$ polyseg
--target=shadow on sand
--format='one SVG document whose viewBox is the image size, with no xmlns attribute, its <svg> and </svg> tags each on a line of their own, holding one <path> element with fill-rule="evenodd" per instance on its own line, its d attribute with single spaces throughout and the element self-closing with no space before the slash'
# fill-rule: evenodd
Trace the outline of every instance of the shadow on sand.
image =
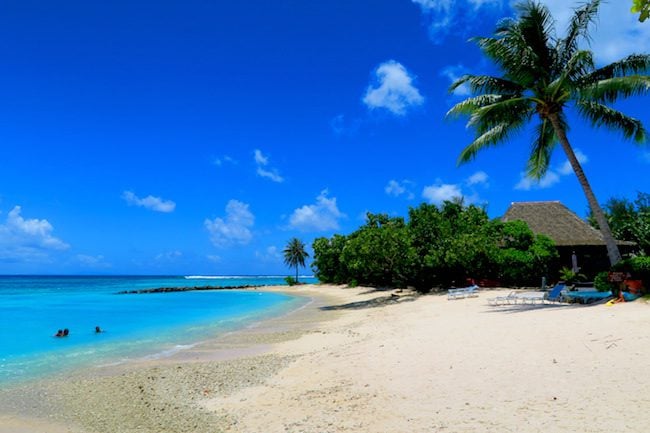
<svg viewBox="0 0 650 433">
<path fill-rule="evenodd" d="M 561 309 L 565 309 L 588 308 L 602 305 L 606 302 L 597 302 L 588 304 L 570 303 L 538 304 L 509 304 L 498 306 L 493 306 L 491 305 L 489 310 L 483 311 L 486 313 L 507 313 L 505 314 L 521 313 L 535 310 L 546 309 L 554 310 Z"/>
<path fill-rule="evenodd" d="M 346 303 L 347 304 L 324 306 L 319 308 L 324 311 L 343 310 L 353 310 L 371 308 L 381 307 L 406 302 L 411 302 L 417 299 L 416 295 L 412 294 L 400 295 L 393 294 L 386 296 L 379 296 L 368 300 Z M 366 293 L 371 293 L 377 290 L 365 292 Z"/>
</svg>

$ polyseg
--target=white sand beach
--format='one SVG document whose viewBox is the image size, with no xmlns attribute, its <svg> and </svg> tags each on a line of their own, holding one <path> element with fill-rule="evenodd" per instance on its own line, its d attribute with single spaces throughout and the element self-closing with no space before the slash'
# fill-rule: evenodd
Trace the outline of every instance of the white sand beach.
<svg viewBox="0 0 650 433">
<path fill-rule="evenodd" d="M 481 291 L 479 297 L 450 301 L 443 295 L 417 296 L 409 292 L 323 286 L 269 288 L 312 297 L 314 302 L 296 312 L 229 335 L 164 360 L 140 362 L 109 369 L 95 369 L 66 380 L 56 379 L 0 392 L 0 432 L 36 431 L 45 433 L 84 432 L 393 432 L 646 432 L 650 417 L 645 407 L 650 401 L 650 380 L 643 371 L 650 358 L 650 305 L 640 301 L 607 307 L 603 305 L 489 306 L 486 299 L 507 293 L 503 291 Z"/>
</svg>

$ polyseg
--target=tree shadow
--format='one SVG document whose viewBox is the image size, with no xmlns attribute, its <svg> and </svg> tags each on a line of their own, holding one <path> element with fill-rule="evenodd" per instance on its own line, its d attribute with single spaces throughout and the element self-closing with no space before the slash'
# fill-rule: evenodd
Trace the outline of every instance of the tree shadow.
<svg viewBox="0 0 650 433">
<path fill-rule="evenodd" d="M 378 297 L 367 300 L 347 303 L 345 304 L 325 306 L 318 308 L 323 311 L 346 310 L 357 310 L 361 309 L 382 307 L 390 305 L 393 305 L 405 302 L 411 302 L 416 300 L 418 296 L 410 294 L 400 296 L 392 293 L 391 295 Z M 365 293 L 373 293 L 371 291 Z"/>
<path fill-rule="evenodd" d="M 603 303 L 597 303 L 582 304 L 578 303 L 565 303 L 543 304 L 512 304 L 492 306 L 489 310 L 484 311 L 484 313 L 502 313 L 507 314 L 524 313 L 530 311 L 545 309 L 546 310 L 569 309 L 575 309 L 588 308 L 603 305 Z"/>
</svg>

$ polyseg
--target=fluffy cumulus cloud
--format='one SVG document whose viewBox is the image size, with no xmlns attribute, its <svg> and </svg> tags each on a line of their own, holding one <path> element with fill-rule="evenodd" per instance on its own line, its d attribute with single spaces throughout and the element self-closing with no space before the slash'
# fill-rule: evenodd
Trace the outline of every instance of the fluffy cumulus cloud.
<svg viewBox="0 0 650 433">
<path fill-rule="evenodd" d="M 459 185 L 453 184 L 444 184 L 441 183 L 427 186 L 423 189 L 422 196 L 424 198 L 431 204 L 440 204 L 445 201 L 450 201 L 454 199 L 462 199 L 464 196 Z"/>
<path fill-rule="evenodd" d="M 527 191 L 533 189 L 547 189 L 559 183 L 563 177 L 573 174 L 573 170 L 568 160 L 567 160 L 556 168 L 547 170 L 546 175 L 538 181 L 530 178 L 523 171 L 520 175 L 520 181 L 515 185 L 515 189 Z M 589 159 L 581 150 L 577 149 L 574 150 L 577 160 L 583 165 L 587 163 Z"/>
<path fill-rule="evenodd" d="M 489 175 L 481 170 L 464 179 L 462 183 L 453 184 L 443 183 L 441 180 L 434 184 L 425 187 L 422 193 L 422 197 L 432 204 L 440 204 L 445 201 L 462 200 L 467 204 L 478 203 L 482 201 L 479 195 L 477 186 L 479 186 L 485 189 L 489 187 Z"/>
<path fill-rule="evenodd" d="M 339 230 L 339 220 L 346 216 L 337 207 L 336 198 L 328 198 L 328 190 L 323 190 L 316 199 L 316 203 L 303 206 L 294 210 L 289 219 L 290 227 L 305 232 L 312 232 L 334 230 Z"/>
<path fill-rule="evenodd" d="M 136 194 L 130 191 L 123 191 L 122 198 L 131 206 L 143 207 L 150 210 L 158 212 L 169 213 L 174 211 L 176 206 L 175 202 L 150 195 L 143 198 L 138 197 Z"/>
<path fill-rule="evenodd" d="M 249 205 L 237 200 L 230 200 L 225 207 L 226 215 L 222 218 L 215 218 L 214 220 L 206 219 L 204 225 L 210 234 L 210 238 L 214 245 L 219 247 L 223 247 L 234 244 L 238 244 L 243 245 L 249 243 L 253 236 L 251 229 L 253 227 L 255 218 L 249 209 Z"/>
<path fill-rule="evenodd" d="M 284 181 L 284 178 L 278 173 L 277 169 L 269 167 L 269 158 L 262 153 L 259 149 L 255 149 L 254 154 L 254 159 L 257 169 L 257 174 L 262 177 L 267 178 L 274 182 L 280 183 Z"/>
<path fill-rule="evenodd" d="M 47 260 L 50 252 L 56 251 L 60 251 L 68 249 L 69 245 L 58 238 L 54 237 L 52 233 L 54 229 L 52 225 L 45 219 L 25 219 L 21 214 L 21 206 L 15 206 L 7 215 L 5 223 L 0 225 L 0 260 L 15 261 L 34 261 Z"/>
<path fill-rule="evenodd" d="M 415 107 L 423 104 L 424 99 L 417 88 L 413 85 L 413 78 L 404 66 L 397 62 L 390 60 L 378 66 L 375 72 L 375 82 L 368 87 L 363 100 L 364 104 L 371 109 L 383 109 L 388 111 L 397 116 L 404 116 L 409 108 Z"/>
<path fill-rule="evenodd" d="M 483 171 L 479 171 L 471 175 L 467 180 L 467 184 L 471 186 L 474 185 L 480 184 L 484 184 L 484 185 L 488 183 L 488 174 Z"/>
</svg>

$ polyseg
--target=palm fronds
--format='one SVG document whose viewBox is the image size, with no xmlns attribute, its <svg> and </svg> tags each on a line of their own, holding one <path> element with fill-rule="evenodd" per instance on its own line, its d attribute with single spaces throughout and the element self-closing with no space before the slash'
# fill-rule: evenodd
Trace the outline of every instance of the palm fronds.
<svg viewBox="0 0 650 433">
<path fill-rule="evenodd" d="M 617 130 L 622 133 L 625 138 L 632 139 L 638 143 L 643 143 L 646 139 L 646 132 L 640 120 L 628 116 L 616 110 L 594 101 L 579 101 L 576 105 L 580 113 L 585 117 L 590 120 L 593 126 L 598 127 L 604 126 L 613 130 Z"/>
</svg>

